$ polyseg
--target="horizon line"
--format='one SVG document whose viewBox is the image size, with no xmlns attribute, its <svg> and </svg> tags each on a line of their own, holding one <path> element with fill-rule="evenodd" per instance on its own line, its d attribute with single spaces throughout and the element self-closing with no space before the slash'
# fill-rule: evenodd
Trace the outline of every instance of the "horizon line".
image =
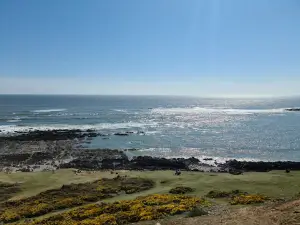
<svg viewBox="0 0 300 225">
<path fill-rule="evenodd" d="M 105 96 L 109 97 L 109 96 L 113 97 L 117 97 L 121 96 L 128 97 L 176 97 L 205 98 L 295 98 L 300 97 L 300 95 L 282 95 L 278 96 L 266 95 L 214 95 L 207 95 L 203 96 L 195 95 L 171 95 L 165 94 L 167 95 L 161 94 L 83 94 L 85 93 L 77 94 L 61 94 L 45 93 L 41 94 L 31 93 L 0 93 L 0 96 Z"/>
</svg>

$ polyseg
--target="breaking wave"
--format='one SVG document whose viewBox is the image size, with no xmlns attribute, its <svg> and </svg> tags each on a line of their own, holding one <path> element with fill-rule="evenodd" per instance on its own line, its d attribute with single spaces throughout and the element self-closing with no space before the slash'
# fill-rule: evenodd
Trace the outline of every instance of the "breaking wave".
<svg viewBox="0 0 300 225">
<path fill-rule="evenodd" d="M 122 129 L 135 128 L 139 128 L 154 127 L 158 124 L 154 122 L 148 123 L 126 122 L 124 123 L 109 123 L 89 124 L 73 125 L 63 124 L 59 124 L 39 125 L 35 125 L 31 126 L 25 125 L 4 125 L 0 126 L 0 134 L 10 134 L 16 132 L 22 132 L 37 131 L 58 130 L 62 129 L 71 130 L 76 129 L 85 130 L 89 129 L 100 130 L 111 130 Z"/>
<path fill-rule="evenodd" d="M 57 112 L 66 111 L 66 109 L 42 109 L 38 110 L 34 110 L 30 112 L 37 113 L 42 113 Z"/>
</svg>

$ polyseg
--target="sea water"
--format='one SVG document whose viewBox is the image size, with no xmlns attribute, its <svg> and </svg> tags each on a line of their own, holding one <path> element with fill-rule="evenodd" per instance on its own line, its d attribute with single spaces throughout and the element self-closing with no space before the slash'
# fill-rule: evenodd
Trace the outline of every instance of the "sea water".
<svg viewBox="0 0 300 225">
<path fill-rule="evenodd" d="M 288 112 L 283 109 L 300 106 L 300 98 L 258 98 L 254 99 L 222 98 L 212 98 L 163 96 L 48 96 L 26 95 L 0 95 L 0 135 L 12 134 L 16 131 L 65 129 L 94 129 L 101 133 L 110 135 L 106 137 L 96 137 L 88 146 L 89 148 L 138 149 L 134 154 L 169 157 L 193 157 L 204 158 L 211 157 L 219 161 L 230 159 L 261 160 L 271 161 L 278 160 L 287 160 L 300 161 L 300 112 Z M 115 132 L 135 132 L 127 136 L 114 136 Z"/>
</svg>

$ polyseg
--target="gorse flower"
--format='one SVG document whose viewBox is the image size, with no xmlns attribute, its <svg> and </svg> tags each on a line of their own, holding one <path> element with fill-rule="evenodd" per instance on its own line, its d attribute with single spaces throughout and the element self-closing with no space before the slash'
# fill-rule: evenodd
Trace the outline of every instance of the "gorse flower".
<svg viewBox="0 0 300 225">
<path fill-rule="evenodd" d="M 152 180 L 140 178 L 130 178 L 120 177 L 117 179 L 102 179 L 94 182 L 78 184 L 64 185 L 59 189 L 49 190 L 32 197 L 14 201 L 5 202 L 0 204 L 0 222 L 13 222 L 25 218 L 30 218 L 46 214 L 54 210 L 70 208 L 81 205 L 112 197 L 124 192 L 129 193 L 134 193 L 152 188 L 154 184 Z M 83 213 L 77 216 L 89 217 Z M 99 211 L 91 208 L 91 212 L 94 210 L 98 212 Z M 123 210 L 122 208 L 117 210 Z"/>
<path fill-rule="evenodd" d="M 139 197 L 134 200 L 127 200 L 110 203 L 94 204 L 74 209 L 67 212 L 63 213 L 58 216 L 53 216 L 45 219 L 37 220 L 25 224 L 30 225 L 56 225 L 63 224 L 61 225 L 70 224 L 74 225 L 87 224 L 107 225 L 134 223 L 134 222 L 158 219 L 168 215 L 173 215 L 182 213 L 188 211 L 190 211 L 199 205 L 208 205 L 207 201 L 203 199 L 184 195 L 155 194 L 147 196 Z"/>
<path fill-rule="evenodd" d="M 251 195 L 244 195 L 234 196 L 230 202 L 232 205 L 241 204 L 246 205 L 244 204 L 249 204 L 262 203 L 269 199 L 267 196 L 257 194 L 253 194 Z"/>
</svg>

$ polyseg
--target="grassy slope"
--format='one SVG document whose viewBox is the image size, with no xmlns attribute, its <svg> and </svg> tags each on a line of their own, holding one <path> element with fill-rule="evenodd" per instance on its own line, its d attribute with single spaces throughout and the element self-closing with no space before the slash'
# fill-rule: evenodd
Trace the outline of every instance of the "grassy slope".
<svg viewBox="0 0 300 225">
<path fill-rule="evenodd" d="M 173 187 L 183 185 L 197 189 L 193 194 L 201 196 L 205 195 L 209 190 L 229 190 L 238 189 L 254 193 L 259 193 L 278 198 L 283 197 L 291 197 L 300 191 L 300 171 L 294 172 L 287 174 L 282 171 L 274 171 L 267 173 L 246 173 L 243 175 L 232 175 L 223 173 L 216 174 L 210 173 L 188 172 L 183 172 L 181 176 L 174 176 L 173 171 L 151 171 L 147 172 L 129 171 L 119 171 L 120 174 L 132 176 L 139 176 L 152 179 L 157 182 L 156 188 L 140 193 L 120 196 L 106 201 L 110 201 L 124 199 L 132 199 L 139 195 L 143 195 L 157 193 L 166 193 Z M 14 198 L 20 198 L 34 195 L 42 191 L 49 189 L 58 188 L 63 184 L 87 182 L 106 177 L 110 178 L 117 175 L 111 175 L 110 172 L 97 172 L 89 174 L 83 172 L 82 174 L 76 175 L 69 169 L 58 170 L 54 175 L 50 172 L 22 173 L 6 174 L 0 172 L 0 182 L 22 182 L 21 187 L 22 191 L 16 194 Z M 160 181 L 166 181 L 162 185 Z"/>
</svg>

